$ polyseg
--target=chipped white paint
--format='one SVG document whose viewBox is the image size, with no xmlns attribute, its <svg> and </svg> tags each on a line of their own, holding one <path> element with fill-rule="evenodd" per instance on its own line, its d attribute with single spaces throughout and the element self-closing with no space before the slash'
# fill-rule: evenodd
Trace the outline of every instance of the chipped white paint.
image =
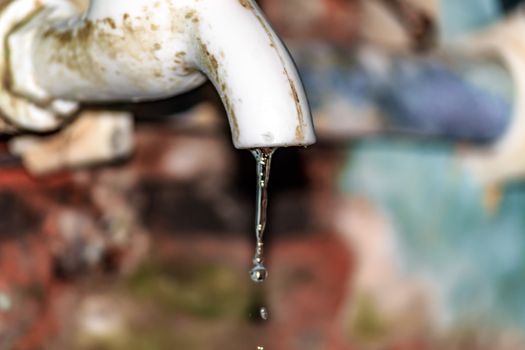
<svg viewBox="0 0 525 350">
<path fill-rule="evenodd" d="M 10 29 L 19 26 L 8 38 L 10 75 L 13 95 L 25 97 L 19 100 L 31 106 L 48 106 L 22 113 L 9 108 L 1 100 L 2 95 L 12 95 L 7 86 L 0 92 L 0 107 L 11 121 L 33 130 L 42 130 L 57 126 L 57 109 L 72 109 L 77 101 L 130 101 L 153 100 L 175 95 L 192 89 L 203 83 L 207 75 L 219 92 L 228 113 L 235 146 L 239 148 L 272 147 L 312 144 L 315 140 L 311 115 L 299 76 L 288 52 L 252 0 L 92 0 L 86 13 L 80 13 L 72 0 L 12 0 L 10 7 L 22 7 L 23 11 L 4 11 L 1 19 L 0 35 L 6 36 Z"/>
</svg>

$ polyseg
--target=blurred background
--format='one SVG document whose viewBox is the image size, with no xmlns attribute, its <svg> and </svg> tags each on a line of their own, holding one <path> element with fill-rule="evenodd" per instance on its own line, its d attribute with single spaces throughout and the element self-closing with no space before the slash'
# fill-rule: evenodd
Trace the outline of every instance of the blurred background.
<svg viewBox="0 0 525 350">
<path fill-rule="evenodd" d="M 265 284 L 255 286 L 248 277 L 254 246 L 255 163 L 250 152 L 234 150 L 222 103 L 210 84 L 171 100 L 130 105 L 86 106 L 134 113 L 134 156 L 109 163 L 66 169 L 62 161 L 75 146 L 75 137 L 47 134 L 40 149 L 12 156 L 13 141 L 8 135 L 0 138 L 0 349 L 100 350 L 229 349 L 255 349 L 259 344 L 270 350 L 422 349 L 525 349 L 525 89 L 525 17 L 517 0 L 263 0 L 259 3 L 296 58 L 314 114 L 319 143 L 307 149 L 279 149 L 274 156 L 270 185 L 266 258 L 270 275 Z M 262 322 L 256 310 L 263 305 L 269 309 L 270 321 Z"/>
</svg>

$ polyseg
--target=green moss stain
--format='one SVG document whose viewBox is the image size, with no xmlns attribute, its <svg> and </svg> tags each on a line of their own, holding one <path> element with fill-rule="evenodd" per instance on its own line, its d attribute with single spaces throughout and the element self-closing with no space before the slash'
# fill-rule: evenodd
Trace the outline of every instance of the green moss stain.
<svg viewBox="0 0 525 350">
<path fill-rule="evenodd" d="M 155 262 L 149 262 L 144 265 L 129 279 L 128 284 L 132 295 L 140 300 L 153 302 L 162 308 L 176 312 L 203 318 L 222 318 L 226 317 L 233 318 L 242 317 L 242 313 L 245 309 L 246 302 L 245 291 L 242 287 L 238 272 L 216 264 L 202 262 L 190 262 L 179 261 L 168 265 Z"/>
<path fill-rule="evenodd" d="M 378 311 L 372 298 L 363 294 L 358 299 L 355 306 L 356 309 L 355 316 L 351 325 L 350 334 L 351 332 L 352 337 L 360 341 L 365 342 L 375 341 L 381 339 L 381 337 L 385 335 L 386 327 Z"/>
</svg>

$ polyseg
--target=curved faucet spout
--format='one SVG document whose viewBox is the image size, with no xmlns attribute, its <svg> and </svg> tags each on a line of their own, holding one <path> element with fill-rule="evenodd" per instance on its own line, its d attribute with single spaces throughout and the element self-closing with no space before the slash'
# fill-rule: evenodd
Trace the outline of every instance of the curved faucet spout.
<svg viewBox="0 0 525 350">
<path fill-rule="evenodd" d="M 228 115 L 234 143 L 237 148 L 273 147 L 311 144 L 316 142 L 309 108 L 299 75 L 288 52 L 253 0 L 111 0 L 92 0 L 86 13 L 80 12 L 67 0 L 14 0 L 14 2 L 35 3 L 35 9 L 8 37 L 10 77 L 10 87 L 17 95 L 25 97 L 40 107 L 58 101 L 66 102 L 129 101 L 152 100 L 175 95 L 189 90 L 203 83 L 206 75 L 213 83 L 221 97 Z M 25 127 L 31 129 L 31 122 L 27 121 Z"/>
<path fill-rule="evenodd" d="M 257 6 L 250 0 L 212 0 L 199 3 L 199 28 L 196 38 L 199 57 L 197 64 L 204 71 L 214 84 L 221 96 L 229 116 L 235 145 L 239 148 L 273 147 L 295 145 L 309 145 L 315 141 L 310 111 L 301 81 L 294 64 L 287 50 L 270 26 Z"/>
</svg>

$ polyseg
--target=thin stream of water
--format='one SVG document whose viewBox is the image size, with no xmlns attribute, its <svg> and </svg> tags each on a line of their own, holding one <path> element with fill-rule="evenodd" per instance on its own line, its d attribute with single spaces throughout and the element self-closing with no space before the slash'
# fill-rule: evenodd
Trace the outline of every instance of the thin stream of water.
<svg viewBox="0 0 525 350">
<path fill-rule="evenodd" d="M 253 150 L 252 152 L 256 160 L 257 168 L 257 182 L 256 205 L 256 221 L 255 225 L 256 241 L 256 247 L 253 259 L 253 267 L 250 272 L 250 276 L 253 281 L 257 283 L 261 283 L 264 282 L 268 275 L 267 269 L 264 265 L 264 243 L 263 238 L 266 225 L 266 220 L 268 200 L 268 193 L 267 191 L 270 173 L 271 161 L 275 148 L 263 148 Z"/>
<path fill-rule="evenodd" d="M 259 148 L 251 151 L 256 160 L 257 178 L 256 207 L 255 229 L 256 241 L 255 253 L 252 261 L 253 267 L 250 272 L 251 279 L 256 283 L 261 283 L 265 281 L 268 276 L 268 272 L 264 264 L 264 242 L 263 240 L 267 217 L 268 193 L 268 186 L 270 173 L 271 161 L 275 148 Z M 259 310 L 259 317 L 264 321 L 269 320 L 269 313 L 266 307 L 262 306 Z M 257 350 L 264 350 L 264 346 L 257 346 Z"/>
</svg>

